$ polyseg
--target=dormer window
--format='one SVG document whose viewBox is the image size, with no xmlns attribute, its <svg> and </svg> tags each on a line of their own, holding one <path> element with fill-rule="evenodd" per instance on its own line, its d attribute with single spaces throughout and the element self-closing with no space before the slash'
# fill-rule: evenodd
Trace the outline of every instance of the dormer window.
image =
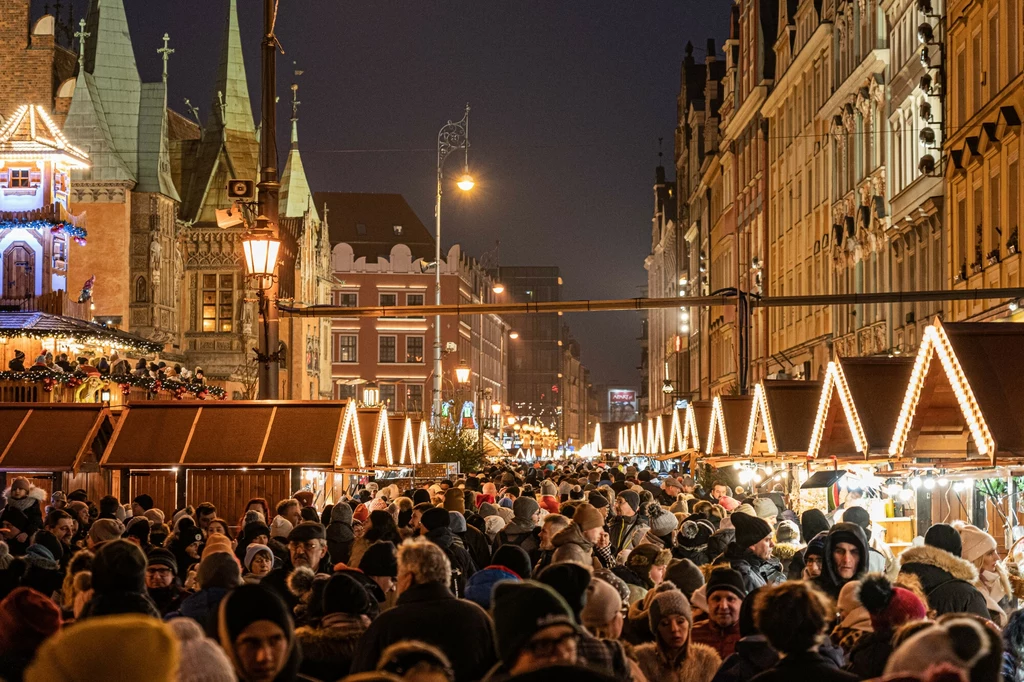
<svg viewBox="0 0 1024 682">
<path fill-rule="evenodd" d="M 26 188 L 30 186 L 30 173 L 29 169 L 11 169 L 10 187 L 15 188 L 19 187 Z"/>
</svg>

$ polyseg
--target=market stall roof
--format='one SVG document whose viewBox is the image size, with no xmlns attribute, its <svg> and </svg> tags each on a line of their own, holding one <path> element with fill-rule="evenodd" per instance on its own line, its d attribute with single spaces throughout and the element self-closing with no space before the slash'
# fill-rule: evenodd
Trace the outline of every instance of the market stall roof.
<svg viewBox="0 0 1024 682">
<path fill-rule="evenodd" d="M 818 471 L 811 475 L 800 487 L 802 490 L 807 489 L 826 488 L 830 487 L 840 480 L 847 473 L 846 470 L 825 470 Z"/>
<path fill-rule="evenodd" d="M 889 454 L 921 458 L 950 459 L 985 462 L 995 466 L 998 457 L 1024 458 L 1024 412 L 1020 408 L 1020 397 L 1024 392 L 1024 323 L 943 323 L 936 321 L 923 335 L 889 447 Z"/>
<path fill-rule="evenodd" d="M 807 451 L 809 457 L 863 458 L 873 454 L 887 454 L 892 435 L 914 363 L 910 357 L 858 357 L 854 358 L 839 358 L 829 363 L 823 380 Z"/>
<path fill-rule="evenodd" d="M 700 450 L 703 443 L 707 443 L 711 421 L 713 405 L 710 401 L 695 401 L 688 404 L 684 418 L 683 431 L 684 449 L 693 449 Z"/>
<path fill-rule="evenodd" d="M 154 342 L 124 331 L 75 318 L 33 311 L 16 311 L 12 312 L 0 312 L 0 338 L 67 339 L 79 344 L 104 346 L 136 352 L 155 353 L 163 350 L 163 344 Z"/>
<path fill-rule="evenodd" d="M 750 418 L 753 401 L 753 396 L 717 396 L 713 399 L 709 430 L 704 449 L 706 455 L 725 454 L 739 454 L 744 446 Z"/>
<path fill-rule="evenodd" d="M 53 403 L 2 403 L 0 410 L 0 471 L 77 471 L 81 464 L 98 461 L 102 449 L 113 428 L 109 411 L 101 404 Z"/>
<path fill-rule="evenodd" d="M 191 401 L 187 402 L 159 402 L 134 404 L 123 411 L 113 435 L 103 454 L 102 465 L 112 468 L 186 466 L 199 467 L 297 466 L 321 468 L 365 466 L 361 431 L 364 427 L 374 434 L 378 411 L 370 409 L 369 426 L 363 410 L 356 410 L 354 402 L 314 401 Z"/>
<path fill-rule="evenodd" d="M 756 386 L 752 402 L 744 453 L 749 456 L 805 453 L 814 424 L 816 407 L 821 393 L 822 381 L 809 381 L 766 380 Z"/>
<path fill-rule="evenodd" d="M 664 419 L 663 415 L 658 415 L 648 419 L 646 431 L 646 454 L 653 455 L 665 454 L 667 451 L 665 436 Z"/>
</svg>

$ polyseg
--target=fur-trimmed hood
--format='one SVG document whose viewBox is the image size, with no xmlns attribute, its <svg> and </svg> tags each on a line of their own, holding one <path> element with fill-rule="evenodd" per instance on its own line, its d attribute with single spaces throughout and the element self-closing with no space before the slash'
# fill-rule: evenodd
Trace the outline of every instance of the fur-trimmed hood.
<svg viewBox="0 0 1024 682">
<path fill-rule="evenodd" d="M 904 551 L 899 557 L 901 569 L 914 564 L 921 564 L 939 569 L 947 573 L 953 578 L 965 581 L 976 585 L 979 579 L 977 569 L 973 564 L 946 551 L 927 545 L 919 547 L 911 547 Z"/>
<path fill-rule="evenodd" d="M 799 552 L 803 549 L 803 546 L 795 543 L 777 543 L 772 550 L 772 556 L 782 561 L 790 561 Z"/>
</svg>

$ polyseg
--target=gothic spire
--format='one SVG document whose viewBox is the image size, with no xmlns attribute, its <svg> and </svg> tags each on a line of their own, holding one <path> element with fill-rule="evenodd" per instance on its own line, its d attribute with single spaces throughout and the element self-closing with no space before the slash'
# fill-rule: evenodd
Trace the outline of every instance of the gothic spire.
<svg viewBox="0 0 1024 682">
<path fill-rule="evenodd" d="M 291 87 L 292 93 L 292 114 L 291 121 L 292 125 L 290 151 L 281 178 L 280 201 L 280 216 L 284 218 L 302 217 L 307 210 L 312 212 L 313 220 L 320 220 L 312 201 L 312 196 L 304 170 L 298 144 L 297 124 L 298 120 L 298 83 L 293 83 Z M 303 71 L 295 70 L 295 76 L 301 75 Z"/>
</svg>

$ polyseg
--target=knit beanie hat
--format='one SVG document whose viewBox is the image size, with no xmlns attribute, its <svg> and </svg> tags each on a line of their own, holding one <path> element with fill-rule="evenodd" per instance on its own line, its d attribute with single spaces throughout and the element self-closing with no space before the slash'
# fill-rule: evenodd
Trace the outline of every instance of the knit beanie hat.
<svg viewBox="0 0 1024 682">
<path fill-rule="evenodd" d="M 882 574 L 871 574 L 861 582 L 857 597 L 870 615 L 873 631 L 883 633 L 892 632 L 906 622 L 925 619 L 928 610 L 919 597 L 910 590 L 894 585 Z"/>
<path fill-rule="evenodd" d="M 233 554 L 233 549 L 231 545 L 231 541 L 224 535 L 217 533 L 213 533 L 208 537 L 202 552 L 201 559 L 216 553 L 222 553 Z"/>
<path fill-rule="evenodd" d="M 550 496 L 555 497 L 559 495 L 558 490 L 552 480 L 546 479 L 540 483 L 540 492 L 542 496 Z"/>
<path fill-rule="evenodd" d="M 676 530 L 678 524 L 675 515 L 662 508 L 657 502 L 648 505 L 645 509 L 649 519 L 650 530 L 656 536 L 660 538 L 665 538 L 671 535 L 672 531 Z"/>
<path fill-rule="evenodd" d="M 165 523 L 165 515 L 163 511 L 155 508 L 147 509 L 143 516 L 148 519 L 151 523 L 157 525 Z"/>
<path fill-rule="evenodd" d="M 358 567 L 364 574 L 370 577 L 387 577 L 396 578 L 398 574 L 397 551 L 394 543 L 387 541 L 379 541 L 370 546 L 364 553 L 359 562 Z"/>
<path fill-rule="evenodd" d="M 233 651 L 236 638 L 252 623 L 263 620 L 272 622 L 283 630 L 290 643 L 293 635 L 293 621 L 287 605 L 275 591 L 259 584 L 243 584 L 230 592 L 221 602 L 219 611 L 218 628 L 221 646 L 227 651 Z"/>
<path fill-rule="evenodd" d="M 787 520 L 783 520 L 777 525 L 775 533 L 776 542 L 781 543 L 797 543 L 800 541 L 799 528 L 794 522 Z"/>
<path fill-rule="evenodd" d="M 92 586 L 97 594 L 116 593 L 145 593 L 145 571 L 147 560 L 139 546 L 129 541 L 118 539 L 104 544 L 97 549 L 92 564 Z"/>
<path fill-rule="evenodd" d="M 28 587 L 20 586 L 11 591 L 0 603 L 0 656 L 11 654 L 29 657 L 43 641 L 60 630 L 62 622 L 60 609 L 53 601 L 42 594 Z"/>
<path fill-rule="evenodd" d="M 156 618 L 137 614 L 127 614 L 87 618 L 59 632 L 44 642 L 24 676 L 24 682 L 88 682 L 99 679 L 120 680 L 145 680 L 149 682 L 176 682 L 179 668 L 179 646 L 169 626 Z"/>
<path fill-rule="evenodd" d="M 273 552 L 267 545 L 252 543 L 246 547 L 246 551 L 244 556 L 243 565 L 246 570 L 251 570 L 252 563 L 256 556 L 261 553 L 266 553 L 273 563 Z"/>
<path fill-rule="evenodd" d="M 494 622 L 494 641 L 500 658 L 509 668 L 515 663 L 521 650 L 538 631 L 554 625 L 566 625 L 578 629 L 571 610 L 562 597 L 550 586 L 530 580 L 520 582 L 503 581 L 496 584 L 493 591 L 491 614 Z"/>
<path fill-rule="evenodd" d="M 336 573 L 330 577 L 324 589 L 322 599 L 323 614 L 342 613 L 353 615 L 371 615 L 378 607 L 365 587 L 353 577 L 345 573 Z"/>
<path fill-rule="evenodd" d="M 585 603 L 581 615 L 581 621 L 583 625 L 591 629 L 604 626 L 611 622 L 617 613 L 622 613 L 624 603 L 618 591 L 607 582 L 598 578 L 593 578 L 588 586 Z"/>
<path fill-rule="evenodd" d="M 973 563 L 989 552 L 997 548 L 996 540 L 988 533 L 973 525 L 964 525 L 957 530 L 959 530 L 962 546 L 961 558 Z"/>
<path fill-rule="evenodd" d="M 842 521 L 848 523 L 853 523 L 859 526 L 865 531 L 866 535 L 870 536 L 870 515 L 868 511 L 861 507 L 850 507 L 843 512 Z"/>
<path fill-rule="evenodd" d="M 731 592 L 742 600 L 746 597 L 747 592 L 742 575 L 737 571 L 731 568 L 724 567 L 720 567 L 712 570 L 707 582 L 705 593 L 708 598 L 716 591 L 723 590 Z"/>
<path fill-rule="evenodd" d="M 431 499 L 430 492 L 423 488 L 415 489 L 412 494 L 412 500 L 414 505 L 424 503 L 430 503 Z"/>
<path fill-rule="evenodd" d="M 560 563 L 547 566 L 537 576 L 537 580 L 552 587 L 566 601 L 573 613 L 574 617 L 578 620 L 581 612 L 586 603 L 587 589 L 591 581 L 591 571 L 576 563 Z"/>
<path fill-rule="evenodd" d="M 760 497 L 753 500 L 752 505 L 757 517 L 774 522 L 779 514 L 779 509 L 770 497 Z"/>
<path fill-rule="evenodd" d="M 445 492 L 443 507 L 446 511 L 457 511 L 464 514 L 465 509 L 464 494 L 462 490 L 457 488 L 451 488 Z"/>
<path fill-rule="evenodd" d="M 208 638 L 199 623 L 191 618 L 176 618 L 166 622 L 179 644 L 180 665 L 176 682 L 237 682 L 237 675 L 231 662 L 222 648 L 212 639 Z"/>
<path fill-rule="evenodd" d="M 538 503 L 535 499 L 527 497 L 518 497 L 513 503 L 513 513 L 516 520 L 527 523 L 532 523 L 532 518 L 540 508 Z"/>
<path fill-rule="evenodd" d="M 454 534 L 461 534 L 467 532 L 467 523 L 463 514 L 456 511 L 449 511 L 449 527 Z"/>
<path fill-rule="evenodd" d="M 971 672 L 976 665 L 982 664 L 986 658 L 999 655 L 1000 651 L 993 651 L 992 643 L 983 625 L 974 619 L 964 616 L 928 627 L 908 638 L 890 656 L 883 671 L 886 676 L 898 673 L 903 673 L 916 675 L 934 665 L 948 663 L 963 671 L 973 679 Z"/>
<path fill-rule="evenodd" d="M 576 506 L 575 512 L 572 518 L 574 523 L 579 526 L 581 530 L 585 532 L 597 528 L 603 527 L 604 523 L 604 519 L 601 513 L 595 507 L 588 503 L 582 503 Z"/>
<path fill-rule="evenodd" d="M 428 510 L 424 511 L 421 517 L 421 523 L 428 531 L 432 531 L 438 528 L 446 528 L 450 526 L 450 517 L 448 512 L 442 508 L 435 507 Z"/>
<path fill-rule="evenodd" d="M 250 541 L 261 535 L 265 535 L 269 539 L 271 535 L 270 527 L 264 523 L 259 521 L 246 523 L 244 526 L 242 536 L 245 540 Z M 348 505 L 338 505 L 342 507 L 348 508 Z M 351 517 L 351 510 L 349 507 L 349 517 Z"/>
<path fill-rule="evenodd" d="M 148 511 L 154 507 L 154 502 L 152 497 L 147 494 L 140 494 L 132 500 L 133 504 L 138 504 L 144 511 Z"/>
<path fill-rule="evenodd" d="M 925 544 L 948 552 L 959 558 L 962 552 L 962 543 L 960 535 L 951 525 L 943 523 L 931 525 L 925 535 Z"/>
<path fill-rule="evenodd" d="M 47 548 L 53 556 L 55 561 L 60 562 L 63 556 L 63 547 L 61 542 L 52 532 L 45 530 L 39 530 L 34 535 L 32 541 L 33 545 L 40 545 Z"/>
<path fill-rule="evenodd" d="M 79 513 L 84 510 L 88 512 L 88 504 L 84 502 L 75 500 L 77 501 L 70 501 L 65 509 L 77 522 Z"/>
<path fill-rule="evenodd" d="M 697 551 L 704 548 L 715 531 L 711 523 L 703 518 L 690 516 L 692 517 L 686 519 L 679 528 L 680 532 L 676 535 L 676 543 L 686 549 Z"/>
<path fill-rule="evenodd" d="M 88 535 L 96 543 L 106 542 L 120 538 L 123 534 L 125 529 L 123 524 L 115 519 L 97 519 L 90 527 Z"/>
<path fill-rule="evenodd" d="M 293 528 L 292 524 L 282 516 L 279 515 L 274 517 L 270 525 L 270 538 L 287 538 L 291 532 Z"/>
<path fill-rule="evenodd" d="M 771 534 L 771 528 L 767 522 L 760 518 L 746 514 L 737 513 L 733 514 L 729 517 L 731 520 L 736 532 L 736 537 L 735 541 L 738 547 L 745 549 L 750 547 L 767 537 Z"/>
<path fill-rule="evenodd" d="M 485 519 L 493 516 L 497 516 L 498 514 L 497 508 L 495 504 L 488 502 L 483 502 L 479 507 L 479 515 Z"/>
<path fill-rule="evenodd" d="M 532 576 L 532 563 L 528 553 L 520 546 L 513 544 L 506 544 L 499 547 L 494 553 L 491 559 L 491 564 L 507 568 L 525 580 Z"/>
<path fill-rule="evenodd" d="M 587 502 L 597 509 L 605 508 L 611 505 L 606 495 L 599 491 L 592 491 L 587 496 Z"/>
<path fill-rule="evenodd" d="M 734 498 L 726 496 L 719 499 L 718 503 L 725 511 L 730 512 L 736 510 L 740 505 L 739 501 Z"/>
<path fill-rule="evenodd" d="M 640 505 L 640 496 L 635 492 L 631 490 L 627 490 L 619 493 L 618 497 L 624 500 L 634 512 L 638 510 Z"/>
<path fill-rule="evenodd" d="M 178 572 L 178 567 L 176 558 L 171 551 L 160 547 L 151 549 L 146 556 L 147 566 L 163 566 L 169 569 L 176 576 Z"/>
<path fill-rule="evenodd" d="M 749 503 L 742 503 L 731 512 L 734 514 L 744 514 L 756 517 L 757 515 L 755 510 L 753 506 Z"/>
<path fill-rule="evenodd" d="M 805 562 L 809 556 L 818 556 L 824 558 L 826 541 L 828 535 L 828 531 L 822 531 L 812 538 L 808 543 L 803 555 Z"/>
<path fill-rule="evenodd" d="M 689 599 L 692 594 L 705 583 L 704 575 L 698 566 L 690 560 L 685 558 L 671 561 L 665 573 L 665 580 L 674 583 L 684 594 Z"/>
<path fill-rule="evenodd" d="M 12 482 L 10 488 L 12 492 L 19 489 L 24 490 L 27 492 L 31 492 L 31 485 L 27 478 L 23 477 L 16 477 Z"/>
<path fill-rule="evenodd" d="M 241 584 L 241 570 L 237 559 L 232 553 L 216 552 L 204 556 L 200 562 L 196 578 L 201 589 L 205 589 L 217 587 L 231 589 Z"/>
<path fill-rule="evenodd" d="M 677 589 L 668 589 L 657 593 L 650 602 L 647 610 L 648 614 L 649 627 L 653 633 L 657 633 L 658 626 L 663 618 L 678 615 L 683 616 L 692 627 L 693 621 L 692 610 L 689 602 L 683 593 Z"/>
</svg>

